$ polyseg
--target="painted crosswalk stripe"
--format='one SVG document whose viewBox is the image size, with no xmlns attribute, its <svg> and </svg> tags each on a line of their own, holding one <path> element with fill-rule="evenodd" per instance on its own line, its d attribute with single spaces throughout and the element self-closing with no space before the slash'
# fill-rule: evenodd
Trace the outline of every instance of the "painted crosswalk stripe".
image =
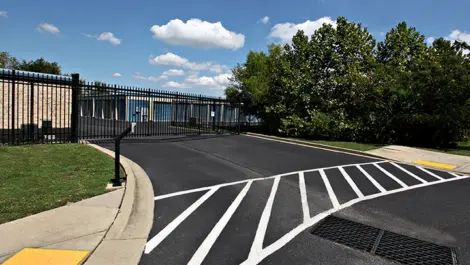
<svg viewBox="0 0 470 265">
<path fill-rule="evenodd" d="M 359 165 L 356 165 L 356 169 L 357 167 L 369 180 L 380 192 L 386 192 L 386 189 L 385 189 L 366 171 Z"/>
<path fill-rule="evenodd" d="M 322 178 L 328 193 L 334 209 L 340 206 L 339 202 L 336 196 L 328 179 L 323 169 L 320 169 L 319 172 Z"/>
<path fill-rule="evenodd" d="M 301 202 L 302 206 L 304 222 L 311 218 L 310 217 L 309 208 L 307 199 L 306 188 L 304 173 L 300 171 L 299 176 L 299 186 L 301 198 Z"/>
<path fill-rule="evenodd" d="M 274 180 L 270 195 L 263 211 L 255 236 L 250 252 L 249 257 L 257 256 L 261 252 L 263 248 L 263 243 L 265 236 L 271 213 L 274 200 L 279 184 L 280 180 L 280 176 L 277 176 Z"/>
<path fill-rule="evenodd" d="M 417 168 L 430 175 L 440 180 L 441 180 L 445 179 L 432 172 L 422 167 L 417 166 Z"/>
<path fill-rule="evenodd" d="M 211 189 L 184 211 L 161 231 L 154 237 L 146 243 L 144 252 L 147 254 L 149 253 L 156 247 L 173 231 L 190 215 L 220 188 L 216 187 Z"/>
<path fill-rule="evenodd" d="M 233 202 L 229 207 L 222 217 L 217 223 L 209 234 L 202 243 L 194 254 L 191 259 L 188 263 L 188 265 L 197 265 L 201 264 L 209 252 L 215 242 L 224 228 L 227 224 L 239 206 L 243 199 L 247 193 L 253 181 L 249 181 L 245 186 L 243 190 L 241 191 Z"/>
<path fill-rule="evenodd" d="M 364 197 L 363 193 L 360 190 L 355 183 L 351 178 L 347 172 L 342 167 L 338 167 L 339 170 L 348 183 L 354 191 L 359 198 L 360 198 Z"/>
<path fill-rule="evenodd" d="M 424 180 L 411 172 L 395 163 L 392 162 L 390 163 L 399 169 L 403 171 L 409 175 L 413 177 L 422 183 L 426 183 L 428 182 Z"/>
<path fill-rule="evenodd" d="M 394 180 L 404 188 L 409 187 L 406 184 L 396 177 L 389 172 L 387 171 L 377 164 L 373 164 L 373 165 L 385 174 Z"/>
</svg>

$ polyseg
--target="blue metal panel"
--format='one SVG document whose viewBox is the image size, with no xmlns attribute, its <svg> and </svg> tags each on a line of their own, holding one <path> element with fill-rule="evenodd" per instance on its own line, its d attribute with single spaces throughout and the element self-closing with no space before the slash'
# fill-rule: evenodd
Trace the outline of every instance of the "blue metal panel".
<svg viewBox="0 0 470 265">
<path fill-rule="evenodd" d="M 154 111 L 153 117 L 154 121 L 170 121 L 171 119 L 171 104 L 169 103 L 154 102 L 154 106 L 153 113 Z"/>
<path fill-rule="evenodd" d="M 142 121 L 144 117 L 143 116 L 144 109 L 147 109 L 148 114 L 149 102 L 145 100 L 139 100 L 129 99 L 128 102 L 128 120 L 131 121 Z"/>
</svg>

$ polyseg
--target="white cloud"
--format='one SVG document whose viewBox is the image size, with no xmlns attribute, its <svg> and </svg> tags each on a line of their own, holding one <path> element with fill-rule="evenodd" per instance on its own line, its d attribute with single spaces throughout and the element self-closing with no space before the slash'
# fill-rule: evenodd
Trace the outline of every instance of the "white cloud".
<svg viewBox="0 0 470 265">
<path fill-rule="evenodd" d="M 8 12 L 3 10 L 0 10 L 0 17 L 7 17 Z"/>
<path fill-rule="evenodd" d="M 113 73 L 112 76 L 116 77 L 120 77 L 123 76 L 119 73 Z"/>
<path fill-rule="evenodd" d="M 171 76 L 181 76 L 185 74 L 186 73 L 182 70 L 178 69 L 170 69 L 162 73 L 162 75 Z"/>
<path fill-rule="evenodd" d="M 453 30 L 450 35 L 445 38 L 448 39 L 452 41 L 452 42 L 457 41 L 464 42 L 470 45 L 470 33 L 466 32 L 463 32 L 459 30 Z M 463 54 L 469 54 L 470 52 L 470 50 L 463 50 Z"/>
<path fill-rule="evenodd" d="M 90 38 L 94 38 L 100 41 L 107 41 L 114 45 L 118 45 L 121 44 L 121 39 L 117 38 L 113 33 L 109 32 L 105 32 L 98 35 L 85 34 L 85 36 Z"/>
<path fill-rule="evenodd" d="M 186 84 L 182 83 L 174 82 L 175 81 L 171 81 L 167 82 L 164 86 L 164 87 L 175 88 L 176 88 L 180 89 L 187 88 Z"/>
<path fill-rule="evenodd" d="M 323 17 L 319 19 L 314 21 L 308 20 L 301 24 L 285 23 L 276 24 L 271 30 L 269 37 L 278 39 L 284 43 L 289 43 L 292 41 L 292 37 L 300 30 L 303 30 L 306 35 L 310 36 L 318 29 L 324 24 L 330 24 L 336 27 L 336 22 L 329 17 Z"/>
<path fill-rule="evenodd" d="M 199 71 L 209 71 L 217 73 L 221 73 L 226 67 L 225 65 L 221 65 L 213 62 L 191 62 L 185 58 L 172 53 L 166 53 L 166 54 L 158 56 L 154 58 L 150 58 L 149 61 L 151 64 L 158 65 L 174 66 L 192 70 Z"/>
<path fill-rule="evenodd" d="M 260 23 L 265 24 L 269 23 L 270 19 L 268 16 L 266 16 L 259 20 Z"/>
<path fill-rule="evenodd" d="M 147 77 L 143 76 L 138 72 L 137 72 L 132 75 L 135 79 L 143 80 L 147 81 L 156 82 L 169 79 L 167 78 L 169 77 L 165 75 L 155 76 L 149 76 Z"/>
<path fill-rule="evenodd" d="M 453 30 L 449 36 L 447 37 L 451 40 L 456 41 L 465 42 L 470 45 L 470 33 L 464 32 L 459 31 L 461 30 Z"/>
<path fill-rule="evenodd" d="M 230 83 L 229 79 L 232 75 L 226 73 L 210 77 L 206 76 L 202 76 L 200 77 L 196 74 L 192 74 L 185 78 L 184 82 L 180 83 L 172 81 L 166 83 L 164 86 L 174 88 L 198 88 L 214 90 L 223 90 Z"/>
<path fill-rule="evenodd" d="M 153 33 L 153 38 L 157 39 L 171 45 L 175 45 L 188 46 L 198 48 L 222 48 L 236 50 L 244 46 L 245 36 L 241 34 L 230 31 L 224 28 L 221 22 L 212 23 L 198 19 L 189 19 L 186 23 L 179 19 L 173 19 L 165 25 L 156 25 L 152 26 L 150 31 Z"/>
<path fill-rule="evenodd" d="M 41 32 L 45 32 L 53 34 L 56 34 L 60 33 L 60 32 L 59 28 L 51 24 L 46 23 L 42 23 L 37 26 L 37 30 Z"/>
<path fill-rule="evenodd" d="M 436 40 L 435 39 L 434 37 L 430 37 L 426 39 L 426 42 L 429 44 L 434 44 L 432 43 Z"/>
</svg>

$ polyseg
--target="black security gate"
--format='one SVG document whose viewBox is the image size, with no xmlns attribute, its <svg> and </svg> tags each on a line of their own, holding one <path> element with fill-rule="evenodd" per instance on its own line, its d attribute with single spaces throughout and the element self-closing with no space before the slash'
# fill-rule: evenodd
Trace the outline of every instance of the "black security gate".
<svg viewBox="0 0 470 265">
<path fill-rule="evenodd" d="M 179 136 L 208 135 L 239 132 L 240 109 L 238 103 L 230 102 L 224 99 L 185 93 L 163 91 L 151 89 L 143 89 L 98 83 L 88 83 L 80 80 L 79 74 L 74 74 L 70 77 L 4 70 L 0 69 L 0 81 L 2 94 L 0 96 L 0 143 L 6 144 L 68 142 L 76 142 L 81 139 L 111 139 L 118 135 L 132 124 L 136 124 L 134 133 L 127 137 L 157 137 L 161 138 Z"/>
</svg>

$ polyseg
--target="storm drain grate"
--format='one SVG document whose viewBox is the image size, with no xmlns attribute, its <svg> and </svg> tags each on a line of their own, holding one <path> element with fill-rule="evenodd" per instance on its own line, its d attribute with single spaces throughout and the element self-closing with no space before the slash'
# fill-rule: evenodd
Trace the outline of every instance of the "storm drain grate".
<svg viewBox="0 0 470 265">
<path fill-rule="evenodd" d="M 381 230 L 379 229 L 343 219 L 333 216 L 328 216 L 312 233 L 320 237 L 364 251 L 371 251 L 376 240 Z"/>
<path fill-rule="evenodd" d="M 312 234 L 337 243 L 341 244 L 363 251 L 369 252 L 378 256 L 407 265 L 457 265 L 455 253 L 453 249 L 448 247 L 438 245 L 424 241 L 361 224 L 333 216 L 328 216 L 325 220 L 318 225 L 312 232 Z"/>
</svg>

